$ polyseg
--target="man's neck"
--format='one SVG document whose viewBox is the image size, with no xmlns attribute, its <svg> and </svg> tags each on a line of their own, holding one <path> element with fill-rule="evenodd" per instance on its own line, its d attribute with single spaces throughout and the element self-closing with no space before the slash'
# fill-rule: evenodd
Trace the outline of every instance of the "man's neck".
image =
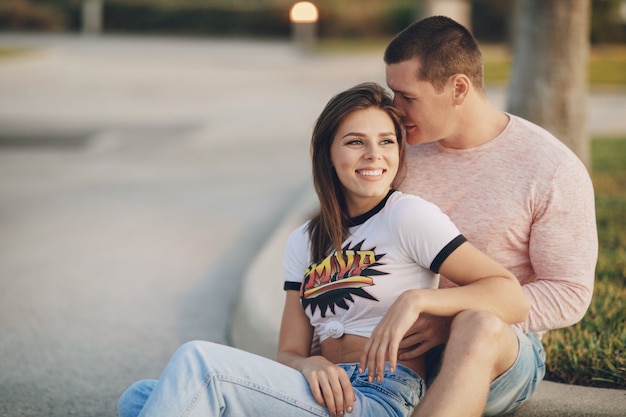
<svg viewBox="0 0 626 417">
<path fill-rule="evenodd" d="M 440 140 L 441 145 L 449 148 L 462 149 L 467 149 L 483 145 L 497 137 L 506 127 L 509 121 L 508 115 L 494 108 L 486 98 L 481 98 L 464 103 L 464 108 L 459 118 L 455 136 Z"/>
</svg>

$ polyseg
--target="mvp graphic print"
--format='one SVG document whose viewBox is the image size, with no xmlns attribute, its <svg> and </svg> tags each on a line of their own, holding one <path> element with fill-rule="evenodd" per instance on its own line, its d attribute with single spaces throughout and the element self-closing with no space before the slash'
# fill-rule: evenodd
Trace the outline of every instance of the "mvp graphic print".
<svg viewBox="0 0 626 417">
<path fill-rule="evenodd" d="M 313 315 L 318 307 L 322 317 L 326 317 L 328 309 L 334 314 L 337 307 L 347 310 L 348 306 L 347 301 L 354 302 L 353 296 L 379 301 L 367 292 L 366 288 L 374 285 L 373 277 L 387 274 L 374 268 L 385 264 L 379 262 L 386 254 L 376 255 L 375 248 L 362 250 L 363 240 L 352 248 L 349 241 L 339 253 L 335 251 L 321 262 L 312 264 L 306 271 L 300 294 L 304 308 L 310 306 Z"/>
</svg>

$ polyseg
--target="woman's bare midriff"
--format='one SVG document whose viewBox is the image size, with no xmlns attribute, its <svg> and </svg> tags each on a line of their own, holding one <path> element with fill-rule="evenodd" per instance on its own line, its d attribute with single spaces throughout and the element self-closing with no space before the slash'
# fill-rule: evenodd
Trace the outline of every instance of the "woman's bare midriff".
<svg viewBox="0 0 626 417">
<path fill-rule="evenodd" d="M 332 338 L 328 338 L 322 342 L 321 347 L 322 355 L 332 362 L 337 364 L 342 363 L 358 363 L 368 339 L 360 336 L 346 334 L 341 337 L 336 339 Z M 399 361 L 397 362 L 411 369 L 417 373 L 423 378 L 425 377 L 425 360 L 423 355 L 408 361 Z"/>
</svg>

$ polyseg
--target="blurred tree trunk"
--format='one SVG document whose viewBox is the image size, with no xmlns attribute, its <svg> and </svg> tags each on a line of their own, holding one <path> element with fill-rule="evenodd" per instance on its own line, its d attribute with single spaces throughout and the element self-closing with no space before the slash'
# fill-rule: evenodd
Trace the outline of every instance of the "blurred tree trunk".
<svg viewBox="0 0 626 417">
<path fill-rule="evenodd" d="M 466 27 L 470 31 L 472 30 L 471 23 L 471 2 L 468 0 L 417 0 L 417 7 L 423 4 L 423 17 L 442 15 L 449 17 Z"/>
<path fill-rule="evenodd" d="M 103 24 L 103 0 L 83 0 L 82 5 L 82 29 L 84 34 L 99 34 L 102 32 Z"/>
<path fill-rule="evenodd" d="M 515 21 L 513 36 L 513 53 L 514 61 L 511 74 L 508 95 L 507 111 L 525 118 L 543 127 L 555 135 L 574 151 L 589 169 L 590 167 L 590 147 L 587 126 L 587 68 L 589 45 L 590 0 L 516 0 Z"/>
</svg>

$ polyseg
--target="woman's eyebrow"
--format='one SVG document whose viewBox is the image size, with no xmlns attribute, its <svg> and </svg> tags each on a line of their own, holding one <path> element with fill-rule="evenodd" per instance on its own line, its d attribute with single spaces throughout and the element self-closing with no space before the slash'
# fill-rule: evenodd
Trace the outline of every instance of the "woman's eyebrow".
<svg viewBox="0 0 626 417">
<path fill-rule="evenodd" d="M 357 132 L 349 132 L 344 135 L 340 138 L 345 138 L 351 136 L 363 137 L 367 137 L 367 135 L 363 133 Z M 382 132 L 378 134 L 379 137 L 388 136 L 396 136 L 396 133 L 392 131 L 388 131 L 390 132 Z"/>
<path fill-rule="evenodd" d="M 342 138 L 345 138 L 349 136 L 365 137 L 368 136 L 363 133 L 357 132 L 349 132 L 342 136 Z"/>
</svg>

